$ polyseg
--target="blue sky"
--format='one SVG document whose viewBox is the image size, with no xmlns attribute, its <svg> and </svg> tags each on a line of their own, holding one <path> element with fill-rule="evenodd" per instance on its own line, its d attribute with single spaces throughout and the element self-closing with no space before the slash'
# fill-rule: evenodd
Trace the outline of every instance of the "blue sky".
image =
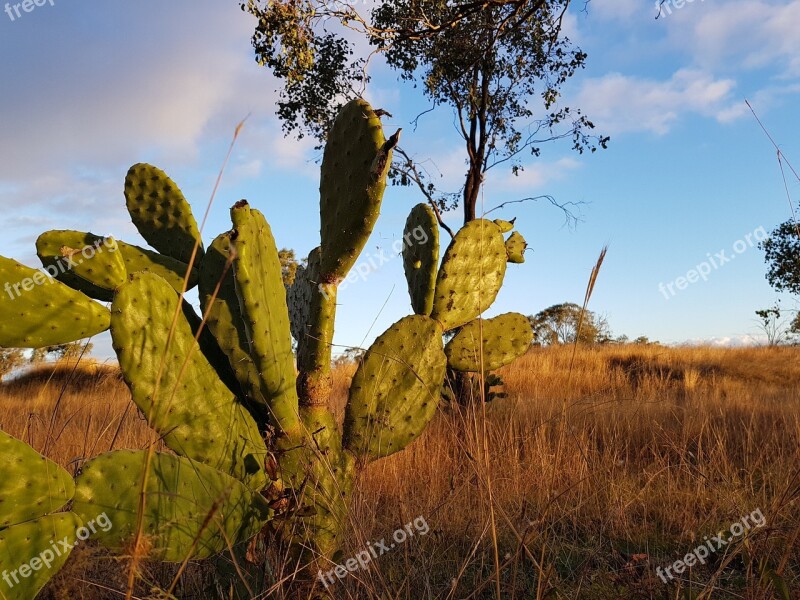
<svg viewBox="0 0 800 600">
<path fill-rule="evenodd" d="M 533 249 L 525 265 L 511 265 L 505 287 L 489 315 L 512 310 L 530 314 L 562 301 L 581 302 L 589 272 L 603 244 L 610 247 L 590 308 L 606 316 L 614 332 L 671 342 L 741 343 L 758 335 L 753 313 L 778 298 L 766 283 L 762 251 L 736 242 L 773 227 L 791 216 L 774 151 L 743 102 L 749 98 L 789 159 L 800 163 L 800 127 L 796 118 L 800 85 L 800 0 L 699 0 L 669 5 L 671 12 L 656 20 L 655 3 L 639 0 L 591 0 L 586 11 L 572 10 L 565 25 L 570 36 L 589 54 L 588 65 L 565 89 L 564 104 L 581 108 L 612 141 L 608 150 L 582 157 L 570 151 L 568 142 L 545 146 L 541 157 L 530 161 L 521 178 L 498 172 L 488 179 L 483 195 L 485 208 L 526 196 L 550 194 L 562 202 L 584 202 L 576 228 L 564 227 L 563 215 L 545 202 L 510 206 L 495 215 L 514 218 Z M 249 114 L 203 235 L 206 242 L 230 227 L 227 210 L 242 197 L 266 213 L 279 243 L 304 255 L 319 241 L 318 168 L 312 142 L 284 138 L 275 114 L 275 81 L 254 62 L 250 41 L 253 23 L 232 1 L 115 2 L 50 0 L 15 20 L 0 12 L 0 149 L 0 201 L 7 234 L 0 243 L 0 253 L 39 267 L 33 244 L 40 231 L 55 228 L 87 230 L 142 244 L 124 209 L 123 180 L 129 165 L 142 161 L 157 164 L 174 178 L 201 217 L 236 124 Z M 446 108 L 423 118 L 415 132 L 409 121 L 426 106 L 418 93 L 377 62 L 366 98 L 395 115 L 386 128 L 404 127 L 403 146 L 416 157 L 438 167 L 443 187 L 456 189 L 464 173 L 462 149 Z M 395 258 L 341 292 L 336 344 L 362 346 L 410 310 L 400 260 Z M 411 189 L 390 188 L 364 258 L 390 251 L 412 206 L 422 199 Z M 723 250 L 734 258 L 668 299 L 658 290 Z M 99 357 L 112 354 L 106 335 L 96 343 Z M 789 181 L 793 200 L 799 197 L 798 181 Z"/>
</svg>

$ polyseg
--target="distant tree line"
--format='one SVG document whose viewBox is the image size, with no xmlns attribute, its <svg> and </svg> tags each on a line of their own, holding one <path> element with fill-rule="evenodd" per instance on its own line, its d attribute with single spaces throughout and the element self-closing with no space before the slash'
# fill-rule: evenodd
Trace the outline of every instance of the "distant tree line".
<svg viewBox="0 0 800 600">
<path fill-rule="evenodd" d="M 583 311 L 581 306 L 573 303 L 564 303 L 551 306 L 529 317 L 534 333 L 534 339 L 533 344 L 539 346 L 550 346 L 579 343 L 584 345 L 633 343 L 638 344 L 650 344 L 659 342 L 652 342 L 645 336 L 639 336 L 632 341 L 625 335 L 614 337 L 606 318 L 588 310 Z"/>
<path fill-rule="evenodd" d="M 25 350 L 12 348 L 8 349 L 0 349 L 0 380 L 13 371 L 27 365 L 34 365 L 49 361 L 71 360 L 87 356 L 92 352 L 93 344 L 80 341 L 34 349 L 28 356 Z"/>
</svg>

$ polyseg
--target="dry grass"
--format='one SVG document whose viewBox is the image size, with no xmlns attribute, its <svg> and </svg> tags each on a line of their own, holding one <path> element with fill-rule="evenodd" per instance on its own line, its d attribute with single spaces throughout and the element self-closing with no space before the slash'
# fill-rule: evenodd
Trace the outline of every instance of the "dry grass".
<svg viewBox="0 0 800 600">
<path fill-rule="evenodd" d="M 500 553 L 502 598 L 697 598 L 773 598 L 780 577 L 793 597 L 800 597 L 800 501 L 800 363 L 796 348 L 725 350 L 626 346 L 579 350 L 569 377 L 572 349 L 535 350 L 502 372 L 509 398 L 489 404 L 486 411 L 491 487 Z M 427 432 L 408 451 L 371 465 L 359 481 L 345 558 L 422 516 L 431 527 L 373 562 L 369 570 L 354 573 L 330 590 L 336 598 L 494 598 L 494 564 L 481 411 L 442 411 Z M 129 404 L 128 392 L 112 371 L 102 371 L 64 389 L 64 371 L 47 384 L 38 376 L 0 388 L 1 426 L 74 471 L 80 459 L 108 449 L 118 428 L 115 447 L 142 448 L 155 437 L 132 409 L 119 426 Z M 124 565 L 88 549 L 73 558 L 49 592 L 49 598 L 114 598 L 119 596 L 98 586 L 124 590 Z M 759 508 L 768 523 L 714 555 L 707 566 L 683 574 L 683 584 L 663 584 L 653 570 L 682 558 L 707 536 L 720 531 Z M 203 565 L 190 569 L 178 598 L 207 598 Z M 170 567 L 153 566 L 140 596 L 169 583 Z M 336 372 L 334 406 L 341 413 L 352 368 Z"/>
</svg>

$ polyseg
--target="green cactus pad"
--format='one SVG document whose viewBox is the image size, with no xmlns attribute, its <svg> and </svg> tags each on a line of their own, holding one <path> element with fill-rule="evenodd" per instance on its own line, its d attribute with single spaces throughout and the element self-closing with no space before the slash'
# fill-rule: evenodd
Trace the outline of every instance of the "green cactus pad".
<svg viewBox="0 0 800 600">
<path fill-rule="evenodd" d="M 256 368 L 260 374 L 262 396 L 266 399 L 275 425 L 282 431 L 296 430 L 299 426 L 298 405 L 294 356 L 292 349 L 288 310 L 277 248 L 268 223 L 260 212 L 250 208 L 246 201 L 240 201 L 231 210 L 231 216 L 235 230 L 232 234 L 232 247 L 235 252 L 234 271 L 236 290 L 248 338 L 250 355 Z"/>
<path fill-rule="evenodd" d="M 202 310 L 207 319 L 207 328 L 213 335 L 222 351 L 225 355 L 245 396 L 259 405 L 267 406 L 262 393 L 260 375 L 251 358 L 249 352 L 246 330 L 235 286 L 233 264 L 228 262 L 230 247 L 230 234 L 222 234 L 215 239 L 204 256 L 200 269 L 199 284 L 199 293 Z"/>
<path fill-rule="evenodd" d="M 392 148 L 396 145 L 399 132 L 387 142 L 380 119 L 370 105 L 365 100 L 358 99 L 348 102 L 338 113 L 328 136 L 321 167 L 320 200 L 321 220 L 322 275 L 324 283 L 335 283 L 343 279 L 355 263 L 371 234 L 379 214 L 387 176 L 392 159 Z"/>
<path fill-rule="evenodd" d="M 125 192 L 126 204 L 133 222 L 144 239 L 154 248 L 162 253 L 186 264 L 190 263 L 195 246 L 197 245 L 197 254 L 194 265 L 198 265 L 203 255 L 203 248 L 198 227 L 189 205 L 179 187 L 161 170 L 151 165 L 140 163 L 131 167 L 125 179 Z"/>
<path fill-rule="evenodd" d="M 508 221 L 500 219 L 497 219 L 493 221 L 499 228 L 502 234 L 508 233 L 513 230 L 516 219 L 511 220 L 513 221 Z"/>
<path fill-rule="evenodd" d="M 44 233 L 36 241 L 37 253 L 45 269 L 52 276 L 73 288 L 83 292 L 91 297 L 109 302 L 113 297 L 113 291 L 126 280 L 127 270 L 117 242 L 112 238 L 105 238 L 89 233 L 57 230 Z"/>
<path fill-rule="evenodd" d="M 225 354 L 221 349 L 216 339 L 210 330 L 207 323 L 202 326 L 202 318 L 195 312 L 194 307 L 184 299 L 182 303 L 183 314 L 190 326 L 193 335 L 197 338 L 202 353 L 213 367 L 219 377 L 237 398 L 242 398 L 244 394 Z"/>
<path fill-rule="evenodd" d="M 406 222 L 403 241 L 403 257 L 405 274 L 407 281 L 413 310 L 416 314 L 429 316 L 432 312 L 439 256 L 439 229 L 435 213 L 429 205 L 422 203 L 413 208 Z"/>
<path fill-rule="evenodd" d="M 467 372 L 487 372 L 509 364 L 529 350 L 533 339 L 533 330 L 528 318 L 518 313 L 507 313 L 490 319 L 473 321 L 464 326 L 445 347 L 449 367 L 458 371 Z M 481 350 L 484 356 L 481 363 Z"/>
<path fill-rule="evenodd" d="M 150 273 L 136 273 L 117 291 L 112 308 L 112 340 L 123 375 L 131 390 L 133 400 L 146 416 L 150 425 L 162 436 L 167 446 L 179 454 L 226 472 L 259 490 L 267 482 L 263 467 L 266 450 L 265 444 L 252 417 L 223 382 L 202 352 L 182 311 L 178 309 L 179 297 L 166 281 Z"/>
<path fill-rule="evenodd" d="M 0 530 L 0 575 L 0 597 L 4 600 L 32 600 L 44 586 L 62 567 L 66 562 L 74 545 L 82 543 L 75 537 L 83 524 L 75 513 L 62 513 L 42 517 L 38 519 Z"/>
<path fill-rule="evenodd" d="M 183 289 L 185 276 L 189 265 L 166 255 L 119 241 L 118 245 L 128 273 L 132 273 L 145 271 L 150 272 L 166 280 L 174 290 L 180 293 Z M 191 269 L 187 290 L 191 289 L 197 285 L 197 269 Z"/>
<path fill-rule="evenodd" d="M 296 506 L 289 526 L 295 546 L 304 548 L 307 556 L 314 558 L 321 556 L 330 557 L 341 545 L 341 533 L 347 522 L 347 510 L 349 497 L 352 491 L 352 480 L 354 465 L 349 453 L 344 451 L 336 420 L 327 407 L 305 406 L 300 409 L 304 432 L 301 440 L 287 440 L 282 443 L 280 466 L 280 476 Z"/>
<path fill-rule="evenodd" d="M 336 284 L 322 284 L 320 272 L 320 248 L 310 251 L 302 282 L 296 281 L 297 286 L 287 297 L 296 322 L 295 333 L 299 336 L 297 351 L 297 362 L 300 373 L 298 387 L 301 405 L 327 406 L 332 388 L 330 369 L 336 309 L 337 289 Z M 305 307 L 301 306 L 303 302 L 307 303 Z"/>
<path fill-rule="evenodd" d="M 311 251 L 308 257 L 307 264 L 298 266 L 295 276 L 295 281 L 291 286 L 287 286 L 287 301 L 289 312 L 292 337 L 299 342 L 305 338 L 309 330 L 310 323 L 312 298 L 320 283 L 320 247 Z"/>
<path fill-rule="evenodd" d="M 113 290 L 124 281 L 127 274 L 143 271 L 149 271 L 167 280 L 176 291 L 182 291 L 188 265 L 168 256 L 120 241 L 116 241 L 117 253 L 123 264 L 116 263 L 112 264 L 114 276 L 104 284 L 96 280 L 100 276 L 96 276 L 90 281 L 77 276 L 77 272 L 67 271 L 56 277 L 71 287 L 99 300 L 108 301 L 113 299 Z M 102 242 L 103 238 L 89 233 L 68 230 L 47 232 L 41 236 L 37 242 L 37 251 L 45 267 L 61 257 L 62 246 L 81 248 L 92 243 Z M 193 288 L 197 283 L 197 270 L 193 269 L 190 275 L 187 290 Z M 122 281 L 116 280 L 120 271 L 124 272 Z M 91 265 L 102 255 L 86 262 Z"/>
<path fill-rule="evenodd" d="M 74 492 L 74 484 L 70 475 L 61 467 L 38 453 L 28 445 L 0 431 L 0 472 L 3 476 L 0 480 L 0 529 L 27 521 L 58 510 L 64 506 L 72 497 Z"/>
<path fill-rule="evenodd" d="M 432 418 L 437 408 L 446 367 L 446 359 L 442 346 L 442 329 L 437 322 L 427 317 L 414 315 L 406 317 L 393 325 L 373 343 L 358 368 L 352 382 L 344 426 L 345 447 L 361 458 L 375 459 L 400 451 L 419 436 Z"/>
<path fill-rule="evenodd" d="M 525 239 L 520 233 L 515 231 L 508 239 L 505 244 L 508 258 L 508 262 L 518 264 L 524 263 L 525 261 L 524 253 L 528 245 Z"/>
<path fill-rule="evenodd" d="M 83 294 L 46 275 L 41 271 L 27 267 L 11 259 L 0 257 L 0 291 L 0 348 L 35 348 L 66 343 L 91 337 L 109 328 L 110 311 Z"/>
<path fill-rule="evenodd" d="M 153 452 L 146 481 L 140 545 L 148 559 L 179 563 L 187 558 L 200 559 L 209 557 L 253 536 L 271 518 L 272 513 L 264 499 L 237 480 L 204 464 L 173 455 Z M 132 550 L 139 522 L 138 516 L 148 451 L 121 450 L 102 454 L 86 463 L 76 481 L 76 492 L 73 510 L 86 521 L 104 513 L 113 526 L 106 531 L 99 529 L 93 537 L 110 549 L 124 553 Z"/>
<path fill-rule="evenodd" d="M 503 282 L 507 266 L 507 257 L 504 239 L 497 225 L 487 220 L 478 219 L 467 223 L 455 236 L 445 253 L 437 278 L 433 310 L 431 316 L 442 324 L 446 330 L 454 329 L 474 319 L 484 312 L 495 300 Z"/>
</svg>

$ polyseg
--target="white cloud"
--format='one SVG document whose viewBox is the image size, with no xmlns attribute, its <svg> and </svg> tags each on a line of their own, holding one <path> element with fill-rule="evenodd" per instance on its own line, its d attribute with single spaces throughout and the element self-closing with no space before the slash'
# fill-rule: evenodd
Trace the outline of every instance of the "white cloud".
<svg viewBox="0 0 800 600">
<path fill-rule="evenodd" d="M 800 76 L 800 38 L 797 34 L 797 25 L 800 21 L 800 0 L 740 0 L 736 1 L 694 3 L 674 12 L 665 20 L 674 48 L 688 48 L 695 63 L 702 66 L 725 71 L 767 68 L 792 77 Z"/>
<path fill-rule="evenodd" d="M 668 80 L 662 81 L 623 75 L 619 73 L 611 73 L 602 77 L 586 80 L 577 95 L 575 103 L 591 118 L 603 133 L 618 133 L 636 131 L 646 131 L 661 135 L 666 134 L 682 115 L 693 113 L 720 119 L 728 116 L 731 105 L 737 101 L 733 93 L 736 83 L 731 79 L 717 79 L 708 73 L 694 69 L 680 69 Z"/>
<path fill-rule="evenodd" d="M 537 162 L 525 165 L 523 170 L 516 176 L 505 170 L 491 171 L 491 177 L 487 183 L 487 189 L 506 191 L 523 191 L 527 193 L 535 193 L 551 182 L 561 180 L 571 172 L 580 167 L 580 163 L 576 158 L 566 157 L 552 162 Z"/>
<path fill-rule="evenodd" d="M 14 241 L 5 245 L 2 252 L 30 255 L 30 242 L 42 228 L 71 228 L 123 235 L 133 231 L 126 214 L 122 194 L 124 173 L 135 161 L 155 162 L 171 173 L 196 166 L 215 176 L 237 123 L 250 114 L 235 149 L 228 173 L 231 181 L 259 177 L 267 166 L 293 172 L 315 170 L 306 164 L 313 141 L 285 139 L 275 116 L 275 82 L 267 70 L 255 64 L 251 42 L 253 18 L 234 7 L 209 0 L 194 2 L 190 11 L 184 6 L 144 0 L 123 9 L 115 4 L 61 5 L 25 21 L 3 26 L 0 53 L 16 59 L 0 62 L 0 110 L 5 117 L 0 121 L 0 146 L 9 150 L 0 163 L 0 209 L 13 212 L 27 241 L 24 247 Z"/>
</svg>

